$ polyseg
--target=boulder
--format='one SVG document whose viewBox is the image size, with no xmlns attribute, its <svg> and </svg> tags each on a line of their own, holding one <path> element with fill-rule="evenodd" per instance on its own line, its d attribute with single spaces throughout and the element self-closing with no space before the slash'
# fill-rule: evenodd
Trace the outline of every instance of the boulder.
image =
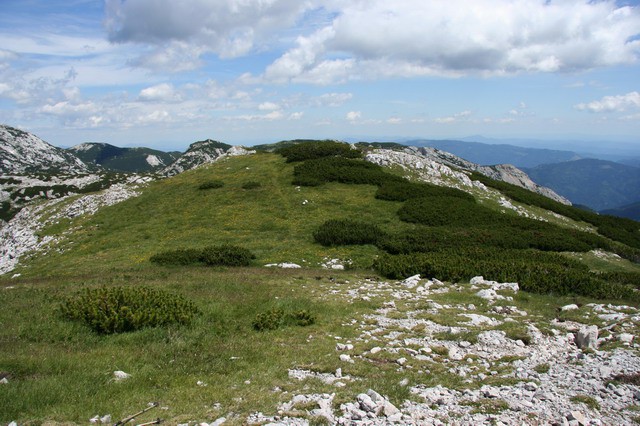
<svg viewBox="0 0 640 426">
<path fill-rule="evenodd" d="M 581 328 L 577 333 L 575 337 L 575 342 L 579 349 L 586 349 L 598 350 L 598 327 L 594 325 L 585 327 Z"/>
</svg>

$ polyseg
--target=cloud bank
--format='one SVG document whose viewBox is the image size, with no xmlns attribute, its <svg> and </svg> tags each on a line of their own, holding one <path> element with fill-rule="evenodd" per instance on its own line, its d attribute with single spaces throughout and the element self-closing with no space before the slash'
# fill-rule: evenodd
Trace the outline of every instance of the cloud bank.
<svg viewBox="0 0 640 426">
<path fill-rule="evenodd" d="M 380 0 L 230 0 L 225 2 L 201 0 L 107 0 L 107 25 L 110 40 L 120 43 L 143 43 L 156 48 L 136 61 L 139 65 L 153 67 L 174 63 L 183 69 L 197 67 L 200 56 L 212 52 L 223 58 L 239 57 L 260 49 L 272 49 L 297 33 L 294 44 L 267 67 L 263 76 L 266 81 L 328 84 L 350 80 L 392 77 L 432 76 L 454 77 L 468 75 L 498 76 L 529 72 L 570 72 L 636 62 L 640 49 L 640 11 L 638 7 L 618 6 L 615 1 L 566 0 L 562 1 L 530 0 L 450 0 L 446 2 L 425 2 L 421 0 L 397 0 L 392 2 Z M 316 25 L 300 25 L 304 21 L 313 21 Z"/>
</svg>

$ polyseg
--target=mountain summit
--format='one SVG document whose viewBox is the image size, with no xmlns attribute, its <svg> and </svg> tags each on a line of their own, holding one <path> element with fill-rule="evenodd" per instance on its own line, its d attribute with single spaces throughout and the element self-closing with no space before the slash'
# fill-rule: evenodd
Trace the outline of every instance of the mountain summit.
<svg viewBox="0 0 640 426">
<path fill-rule="evenodd" d="M 0 125 L 0 173 L 7 174 L 38 172 L 60 172 L 70 174 L 87 173 L 89 168 L 84 162 L 70 152 L 53 146 L 33 134 L 5 125 Z"/>
<path fill-rule="evenodd" d="M 71 152 L 89 165 L 96 165 L 108 170 L 122 172 L 154 172 L 166 167 L 171 164 L 179 158 L 182 153 L 176 152 L 165 152 L 148 148 L 137 147 L 133 148 L 124 148 L 105 143 L 92 143 L 90 142 L 77 145 L 68 149 Z"/>
</svg>

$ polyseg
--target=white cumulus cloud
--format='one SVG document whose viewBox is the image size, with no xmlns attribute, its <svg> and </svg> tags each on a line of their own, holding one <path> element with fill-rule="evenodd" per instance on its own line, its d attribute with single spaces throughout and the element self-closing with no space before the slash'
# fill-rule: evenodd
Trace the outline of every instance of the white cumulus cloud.
<svg viewBox="0 0 640 426">
<path fill-rule="evenodd" d="M 358 120 L 362 117 L 362 115 L 360 111 L 349 111 L 346 115 L 346 119 L 351 122 L 354 122 Z"/>
<path fill-rule="evenodd" d="M 224 1 L 210 0 L 106 0 L 105 8 L 106 14 L 105 24 L 111 41 L 119 43 L 131 42 L 149 45 L 162 46 L 168 43 L 187 43 L 202 49 L 202 54 L 206 51 L 215 53 L 222 57 L 230 58 L 244 55 L 274 34 L 293 25 L 297 17 L 310 6 L 309 1 L 291 0 L 228 0 Z"/>
<path fill-rule="evenodd" d="M 624 111 L 630 108 L 640 108 L 640 92 L 634 91 L 623 95 L 607 96 L 603 97 L 601 100 L 577 104 L 575 107 L 580 110 L 584 110 L 597 113 L 602 112 Z"/>
<path fill-rule="evenodd" d="M 170 84 L 166 83 L 162 83 L 151 87 L 146 88 L 140 91 L 139 100 L 144 101 L 148 101 L 171 102 L 179 101 L 181 98 L 180 94 L 176 92 L 175 88 Z"/>
<path fill-rule="evenodd" d="M 619 7 L 614 0 L 596 1 L 576 0 L 554 1 L 530 0 L 452 0 L 445 2 L 427 2 L 420 0 L 397 0 L 392 2 L 380 0 L 350 1 L 333 1 L 339 11 L 331 23 L 309 35 L 298 37 L 295 45 L 267 67 L 264 77 L 269 81 L 280 82 L 288 81 L 326 84 L 365 78 L 430 75 L 454 77 L 464 75 L 509 75 L 524 72 L 568 72 L 636 62 L 638 58 L 640 19 L 640 8 Z"/>
</svg>

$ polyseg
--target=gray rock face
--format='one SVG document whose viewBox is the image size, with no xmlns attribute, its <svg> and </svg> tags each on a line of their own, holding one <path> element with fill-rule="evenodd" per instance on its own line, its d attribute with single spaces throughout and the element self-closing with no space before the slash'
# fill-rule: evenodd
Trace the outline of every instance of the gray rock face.
<svg viewBox="0 0 640 426">
<path fill-rule="evenodd" d="M 31 172 L 56 171 L 72 174 L 88 173 L 89 167 L 78 158 L 69 152 L 51 145 L 33 134 L 8 126 L 0 125 L 0 174 L 21 174 Z"/>
<path fill-rule="evenodd" d="M 568 205 L 572 204 L 568 200 L 548 188 L 539 185 L 532 181 L 526 173 L 512 165 L 482 166 L 468 161 L 449 153 L 428 147 L 409 147 L 401 151 L 397 151 L 381 149 L 374 150 L 365 157 L 368 161 L 383 165 L 398 165 L 423 172 L 423 178 L 431 183 L 448 186 L 454 186 L 461 189 L 480 186 L 478 182 L 472 181 L 465 172 L 478 172 L 493 179 L 513 184 L 527 189 Z M 459 184 L 452 184 L 450 178 L 457 180 Z"/>
<path fill-rule="evenodd" d="M 204 164 L 213 163 L 226 156 L 234 156 L 251 154 L 256 152 L 236 146 L 232 146 L 209 139 L 191 144 L 187 151 L 177 160 L 169 166 L 162 170 L 161 174 L 167 176 L 172 176 L 200 166 Z"/>
<path fill-rule="evenodd" d="M 519 186 L 547 197 L 567 205 L 571 205 L 570 201 L 554 192 L 552 189 L 539 185 L 532 180 L 525 172 L 510 164 L 500 164 L 502 165 L 488 166 L 477 166 L 476 171 L 477 171 L 493 179 Z"/>
</svg>

